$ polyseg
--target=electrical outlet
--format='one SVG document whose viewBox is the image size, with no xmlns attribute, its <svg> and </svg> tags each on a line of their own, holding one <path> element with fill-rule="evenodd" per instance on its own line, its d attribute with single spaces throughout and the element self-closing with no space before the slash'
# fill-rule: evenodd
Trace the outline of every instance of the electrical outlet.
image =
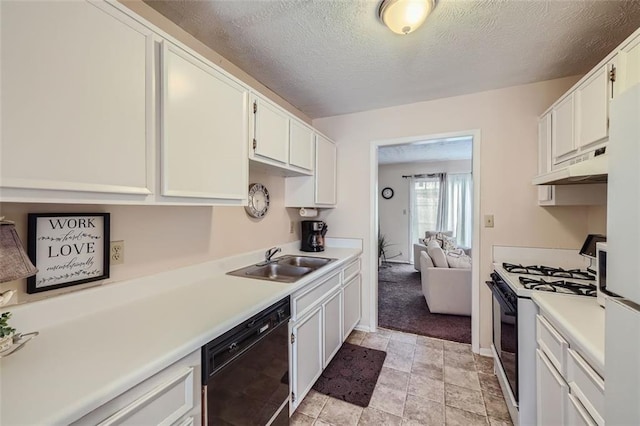
<svg viewBox="0 0 640 426">
<path fill-rule="evenodd" d="M 295 221 L 290 221 L 290 231 L 289 229 L 290 234 L 293 234 L 295 230 Z"/>
<path fill-rule="evenodd" d="M 118 241 L 112 241 L 110 244 L 110 264 L 115 265 L 124 264 L 124 243 L 123 239 Z"/>
<path fill-rule="evenodd" d="M 493 228 L 494 226 L 494 216 L 492 215 L 485 215 L 484 218 L 484 227 L 487 228 Z"/>
</svg>

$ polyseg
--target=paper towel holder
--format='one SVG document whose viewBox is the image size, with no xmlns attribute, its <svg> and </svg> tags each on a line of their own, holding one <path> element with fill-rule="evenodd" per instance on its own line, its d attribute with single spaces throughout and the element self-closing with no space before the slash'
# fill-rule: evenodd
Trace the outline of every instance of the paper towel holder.
<svg viewBox="0 0 640 426">
<path fill-rule="evenodd" d="M 317 217 L 319 213 L 317 209 L 311 208 L 300 208 L 299 213 L 300 216 L 303 217 Z"/>
</svg>

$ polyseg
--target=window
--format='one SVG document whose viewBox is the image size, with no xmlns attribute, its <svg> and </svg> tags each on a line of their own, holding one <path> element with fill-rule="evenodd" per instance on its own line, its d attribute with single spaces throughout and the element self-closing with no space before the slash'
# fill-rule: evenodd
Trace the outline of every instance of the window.
<svg viewBox="0 0 640 426">
<path fill-rule="evenodd" d="M 438 219 L 438 212 L 440 188 L 440 180 L 437 176 L 432 178 L 418 178 L 413 181 L 412 195 L 413 197 L 412 220 L 413 224 L 412 229 L 413 236 L 411 241 L 416 241 L 420 238 L 424 237 L 426 231 L 437 229 Z"/>
<path fill-rule="evenodd" d="M 426 231 L 452 231 L 458 247 L 471 247 L 472 225 L 472 176 L 469 172 L 459 174 L 435 174 L 428 177 L 415 177 L 410 179 L 411 235 L 411 240 L 415 242 L 424 237 Z"/>
</svg>

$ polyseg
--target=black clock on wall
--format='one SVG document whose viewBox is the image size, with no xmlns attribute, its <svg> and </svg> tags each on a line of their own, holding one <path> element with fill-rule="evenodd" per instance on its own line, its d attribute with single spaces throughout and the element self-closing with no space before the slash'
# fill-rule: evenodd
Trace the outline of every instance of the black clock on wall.
<svg viewBox="0 0 640 426">
<path fill-rule="evenodd" d="M 390 199 L 393 197 L 394 193 L 393 189 L 389 187 L 385 187 L 382 191 L 381 194 L 384 199 Z"/>
</svg>

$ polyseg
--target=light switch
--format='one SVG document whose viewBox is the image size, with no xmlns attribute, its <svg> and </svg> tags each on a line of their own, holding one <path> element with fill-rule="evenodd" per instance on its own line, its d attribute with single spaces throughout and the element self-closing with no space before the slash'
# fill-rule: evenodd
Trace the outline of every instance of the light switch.
<svg viewBox="0 0 640 426">
<path fill-rule="evenodd" d="M 493 228 L 494 226 L 494 216 L 492 215 L 485 215 L 484 218 L 484 227 L 489 228 Z"/>
</svg>

